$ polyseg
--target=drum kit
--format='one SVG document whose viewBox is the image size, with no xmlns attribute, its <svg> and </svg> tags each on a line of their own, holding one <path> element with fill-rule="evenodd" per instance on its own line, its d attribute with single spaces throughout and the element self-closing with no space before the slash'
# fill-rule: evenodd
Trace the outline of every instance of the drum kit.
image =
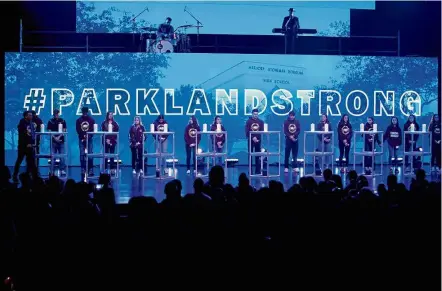
<svg viewBox="0 0 442 291">
<path fill-rule="evenodd" d="M 178 27 L 177 27 L 173 33 L 166 34 L 164 33 L 157 33 L 157 27 L 153 26 L 145 27 L 141 28 L 142 30 L 140 38 L 143 42 L 144 37 L 146 37 L 146 52 L 151 53 L 172 53 L 174 52 L 187 53 L 191 52 L 191 45 L 190 38 L 187 32 L 187 29 L 203 27 L 198 25 L 183 25 Z"/>
</svg>

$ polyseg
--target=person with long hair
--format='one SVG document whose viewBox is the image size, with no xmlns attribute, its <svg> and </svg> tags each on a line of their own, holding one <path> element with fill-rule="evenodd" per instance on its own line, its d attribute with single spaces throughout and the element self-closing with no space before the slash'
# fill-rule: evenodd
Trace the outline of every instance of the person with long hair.
<svg viewBox="0 0 442 291">
<path fill-rule="evenodd" d="M 246 121 L 245 128 L 245 132 L 247 140 L 248 145 L 249 149 L 249 152 L 261 152 L 261 134 L 252 134 L 250 137 L 250 132 L 260 131 L 264 131 L 264 122 L 259 118 L 259 114 L 258 109 L 252 109 L 252 116 Z M 261 174 L 261 168 L 260 157 L 256 155 L 255 160 L 255 174 Z M 251 138 L 251 141 L 248 139 Z"/>
<path fill-rule="evenodd" d="M 349 155 L 351 147 L 351 141 L 353 132 L 351 123 L 350 123 L 348 114 L 344 114 L 338 124 L 338 129 L 337 127 L 338 135 L 339 150 L 340 152 L 339 157 L 339 161 L 341 168 L 341 173 L 348 172 L 349 159 Z M 345 155 L 345 163 L 343 163 L 343 158 Z"/>
<path fill-rule="evenodd" d="M 331 134 L 327 134 L 323 135 L 318 133 L 317 137 L 320 142 L 319 147 L 317 150 L 325 153 L 329 151 L 330 153 L 332 140 L 331 139 Z M 319 122 L 316 126 L 316 130 L 319 131 L 325 131 L 325 125 L 328 124 L 328 127 L 330 131 L 332 127 L 327 115 L 326 114 L 322 114 Z M 320 175 L 322 173 L 322 169 L 321 169 L 319 164 L 322 162 L 322 158 L 316 158 L 315 161 L 315 171 L 316 175 Z M 324 167 L 326 168 L 330 168 L 331 166 L 331 157 L 329 156 L 325 156 L 324 163 Z"/>
<path fill-rule="evenodd" d="M 221 133 L 216 133 L 218 134 L 211 135 L 211 143 L 213 147 L 213 151 L 217 153 L 222 153 L 226 139 L 225 134 Z M 225 131 L 225 129 L 223 125 L 222 124 L 222 120 L 220 116 L 215 116 L 215 117 L 210 129 L 212 131 L 217 131 L 217 125 L 219 124 L 221 128 L 221 131 Z M 217 165 L 222 165 L 222 158 L 218 157 L 216 160 Z"/>
<path fill-rule="evenodd" d="M 168 135 L 156 135 L 152 136 L 157 140 L 157 148 L 155 149 L 157 153 L 167 153 L 167 141 Z M 164 132 L 165 130 L 165 126 L 167 122 L 164 117 L 164 115 L 160 114 L 154 122 L 154 126 L 155 132 Z M 166 166 L 166 158 L 164 157 L 161 159 L 157 158 L 156 161 L 156 169 L 158 169 L 162 168 L 165 172 L 167 171 Z"/>
<path fill-rule="evenodd" d="M 387 143 L 389 152 L 389 160 L 391 164 L 390 171 L 391 172 L 393 172 L 393 169 L 397 174 L 399 171 L 397 167 L 397 151 L 399 147 L 402 143 L 402 132 L 400 127 L 399 122 L 397 117 L 392 117 L 391 119 L 391 123 L 387 128 L 383 136 L 383 140 L 388 142 Z"/>
<path fill-rule="evenodd" d="M 430 122 L 429 126 L 429 130 L 432 134 L 432 145 L 431 162 L 432 172 L 436 172 L 440 173 L 441 161 L 441 122 L 440 118 L 438 114 L 434 114 Z"/>
<path fill-rule="evenodd" d="M 78 136 L 79 140 L 80 160 L 82 175 L 86 175 L 86 152 L 92 155 L 93 151 L 93 134 L 88 135 L 87 132 L 92 132 L 95 124 L 95 120 L 89 115 L 89 107 L 82 107 L 82 116 L 79 117 L 76 122 L 76 129 Z M 88 167 L 88 176 L 94 176 L 93 165 L 93 161 L 92 157 L 87 159 Z M 86 146 L 86 139 L 87 141 L 87 149 Z"/>
<path fill-rule="evenodd" d="M 101 129 L 104 133 L 109 131 L 110 124 L 112 127 L 112 132 L 119 132 L 119 127 L 118 123 L 114 120 L 113 112 L 107 112 L 105 120 L 104 120 L 101 125 Z M 106 139 L 104 141 L 104 147 L 105 153 L 114 154 L 115 152 L 116 147 L 117 143 L 117 135 L 111 134 L 107 134 L 102 138 Z M 111 174 L 115 174 L 115 172 L 114 157 L 110 157 L 110 162 Z M 105 160 L 105 169 L 106 171 L 108 166 L 107 161 L 107 157 Z"/>
<path fill-rule="evenodd" d="M 378 134 L 365 134 L 364 137 L 364 151 L 368 152 L 372 152 L 377 143 L 379 146 L 381 143 Z M 373 170 L 374 166 L 373 156 L 365 156 L 364 158 L 365 174 L 370 176 Z M 374 118 L 372 117 L 368 117 L 364 127 L 364 131 L 373 131 Z"/>
<path fill-rule="evenodd" d="M 197 132 L 201 131 L 199 126 L 198 121 L 195 116 L 191 116 L 187 125 L 184 132 L 184 136 L 186 152 L 186 158 L 187 174 L 190 174 L 190 163 L 191 159 L 193 160 L 193 164 L 194 172 L 196 169 L 196 165 L 195 167 L 196 159 L 196 150 L 201 140 L 200 136 L 199 134 L 197 139 Z"/>
<path fill-rule="evenodd" d="M 294 172 L 296 173 L 300 172 L 297 166 L 298 144 L 298 137 L 300 133 L 300 125 L 299 121 L 295 117 L 295 111 L 290 111 L 288 118 L 284 122 L 283 129 L 284 127 L 285 142 L 284 169 L 284 173 L 288 173 L 289 169 L 288 168 L 289 164 L 290 152 L 292 154 L 292 158 L 295 165 L 293 169 Z"/>
<path fill-rule="evenodd" d="M 138 171 L 142 176 L 143 172 L 143 155 L 145 136 L 143 133 L 145 132 L 145 128 L 142 123 L 140 116 L 135 116 L 133 125 L 130 127 L 129 134 L 129 139 L 132 156 L 132 164 L 133 174 L 136 174 Z"/>
<path fill-rule="evenodd" d="M 418 134 L 407 134 L 403 133 L 405 134 L 404 140 L 405 138 L 404 151 L 405 152 L 410 152 L 418 150 L 416 146 L 419 136 Z M 404 125 L 404 132 L 408 131 L 408 132 L 412 131 L 413 126 L 414 127 L 414 131 L 419 131 L 420 127 L 416 120 L 415 116 L 411 114 L 408 118 L 407 122 Z M 410 169 L 409 157 L 407 154 L 405 157 L 405 164 L 406 168 L 405 171 L 409 173 Z M 414 157 L 413 160 L 413 166 L 416 166 L 416 163 L 414 163 L 415 159 Z"/>
</svg>

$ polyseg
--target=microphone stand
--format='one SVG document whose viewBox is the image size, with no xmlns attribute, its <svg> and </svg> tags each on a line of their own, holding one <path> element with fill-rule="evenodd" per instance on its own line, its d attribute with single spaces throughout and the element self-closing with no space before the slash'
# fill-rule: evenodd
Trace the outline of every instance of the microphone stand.
<svg viewBox="0 0 442 291">
<path fill-rule="evenodd" d="M 136 23 L 136 19 L 140 16 L 146 11 L 149 11 L 148 7 L 146 5 L 146 8 L 144 9 L 137 15 L 130 20 L 133 24 L 133 47 L 135 47 L 135 37 Z M 141 52 L 141 49 L 140 50 Z"/>
<path fill-rule="evenodd" d="M 185 6 L 185 12 L 187 12 L 197 23 L 197 47 L 199 47 L 199 29 L 201 25 L 202 27 L 202 24 L 190 11 L 189 12 Z"/>
</svg>

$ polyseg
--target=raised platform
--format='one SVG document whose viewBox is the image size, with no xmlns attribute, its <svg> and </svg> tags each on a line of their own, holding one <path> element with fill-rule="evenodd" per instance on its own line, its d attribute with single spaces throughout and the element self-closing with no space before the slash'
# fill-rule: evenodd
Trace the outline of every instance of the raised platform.
<svg viewBox="0 0 442 291">
<path fill-rule="evenodd" d="M 113 179 L 112 186 L 115 190 L 116 202 L 119 204 L 127 204 L 131 197 L 140 196 L 150 196 L 155 197 L 157 201 L 161 201 L 165 198 L 164 191 L 164 185 L 172 180 L 164 180 L 140 179 L 138 175 L 133 175 L 130 167 L 120 167 L 119 179 Z M 303 176 L 302 167 L 300 173 L 296 175 L 292 172 L 284 173 L 281 167 L 281 176 L 269 178 L 261 177 L 255 177 L 251 178 L 251 185 L 258 189 L 267 186 L 270 180 L 274 180 L 281 181 L 284 185 L 285 190 L 289 189 L 293 184 L 299 182 L 299 178 Z M 193 192 L 193 182 L 197 176 L 186 174 L 186 168 L 179 165 L 176 169 L 176 178 L 182 181 L 183 189 L 182 195 Z M 228 168 L 226 183 L 230 183 L 235 187 L 238 183 L 239 174 L 248 172 L 248 166 L 239 166 Z M 389 172 L 389 166 L 384 166 L 383 173 L 385 175 L 374 178 L 367 177 L 372 189 L 376 190 L 378 185 L 382 183 L 386 183 Z M 79 182 L 81 172 L 79 167 L 69 167 L 68 177 L 73 179 Z M 411 181 L 412 177 L 404 177 L 401 169 L 397 175 L 399 183 L 404 183 L 408 188 Z M 427 174 L 428 181 L 440 181 L 440 176 Z M 334 173 L 342 176 L 344 186 L 346 185 L 345 174 L 340 173 L 339 168 L 335 167 Z M 147 174 L 154 174 L 155 168 L 149 166 Z M 361 166 L 357 166 L 357 171 L 362 172 Z M 43 168 L 41 170 L 42 174 L 45 174 L 47 170 Z M 322 181 L 322 177 L 314 177 L 318 181 Z M 310 165 L 308 171 L 312 172 L 313 170 Z M 275 166 L 271 166 L 272 170 L 277 170 Z M 201 177 L 205 182 L 208 178 Z M 92 180 L 95 182 L 98 180 Z"/>
</svg>

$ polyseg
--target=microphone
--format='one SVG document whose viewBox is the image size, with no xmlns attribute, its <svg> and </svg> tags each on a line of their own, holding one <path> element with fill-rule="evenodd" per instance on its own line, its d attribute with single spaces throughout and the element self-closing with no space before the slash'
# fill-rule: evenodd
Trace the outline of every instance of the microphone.
<svg viewBox="0 0 442 291">
<path fill-rule="evenodd" d="M 184 12 L 186 12 L 187 6 L 184 7 Z"/>
</svg>

